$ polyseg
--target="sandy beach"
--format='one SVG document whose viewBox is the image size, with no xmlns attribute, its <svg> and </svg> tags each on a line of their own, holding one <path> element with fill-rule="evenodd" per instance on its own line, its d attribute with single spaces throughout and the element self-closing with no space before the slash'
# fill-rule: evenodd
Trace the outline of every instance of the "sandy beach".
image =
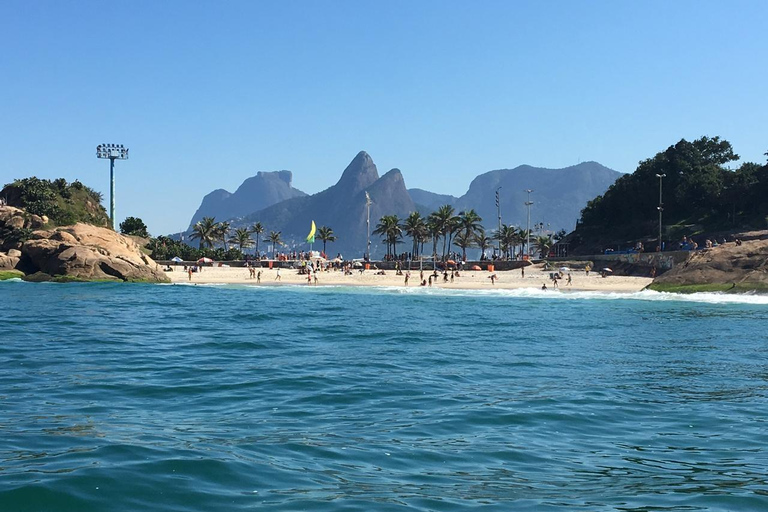
<svg viewBox="0 0 768 512">
<path fill-rule="evenodd" d="M 267 286 L 296 285 L 315 286 L 314 280 L 308 285 L 307 275 L 303 275 L 292 269 L 281 269 L 279 280 L 276 269 L 261 268 L 261 282 L 249 277 L 249 269 L 242 267 L 205 267 L 202 272 L 192 274 L 191 279 L 181 265 L 166 273 L 173 283 L 224 284 L 249 284 Z M 452 281 L 444 282 L 441 274 L 431 286 L 448 289 L 503 289 L 534 288 L 541 289 L 544 284 L 551 290 L 555 287 L 549 277 L 551 270 L 543 270 L 542 265 L 534 265 L 526 268 L 524 278 L 519 270 L 494 272 L 496 278 L 492 284 L 489 271 L 464 271 Z M 572 285 L 567 285 L 566 278 L 559 280 L 559 290 L 567 291 L 637 292 L 646 287 L 653 280 L 649 278 L 610 275 L 604 278 L 591 271 L 588 277 L 584 271 L 572 271 Z M 316 286 L 380 286 L 385 287 L 404 286 L 405 275 L 396 275 L 395 271 L 386 271 L 384 275 L 376 274 L 375 270 L 360 271 L 356 269 L 351 275 L 345 275 L 340 271 L 324 271 L 319 273 Z M 419 286 L 420 278 L 419 269 L 411 270 L 408 286 Z M 428 279 L 430 272 L 424 270 L 424 280 Z"/>
</svg>

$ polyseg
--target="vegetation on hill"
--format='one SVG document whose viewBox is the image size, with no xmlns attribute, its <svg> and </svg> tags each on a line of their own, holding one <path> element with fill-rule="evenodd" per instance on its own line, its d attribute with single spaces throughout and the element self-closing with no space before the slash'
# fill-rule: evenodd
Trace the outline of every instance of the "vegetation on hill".
<svg viewBox="0 0 768 512">
<path fill-rule="evenodd" d="M 50 226 L 70 225 L 79 222 L 100 226 L 109 226 L 109 220 L 106 210 L 101 204 L 102 198 L 101 194 L 77 181 L 69 184 L 63 177 L 52 181 L 35 177 L 16 179 L 13 183 L 6 184 L 0 193 L 0 198 L 4 199 L 8 205 L 23 209 L 29 213 L 47 217 Z"/>
<path fill-rule="evenodd" d="M 120 234 L 135 236 L 146 238 L 150 236 L 146 226 L 142 219 L 135 217 L 127 217 L 124 221 L 119 224 Z"/>
<path fill-rule="evenodd" d="M 747 162 L 732 170 L 727 165 L 739 159 L 729 142 L 718 137 L 702 137 L 692 142 L 683 139 L 651 158 L 641 161 L 635 172 L 621 177 L 602 195 L 590 201 L 584 209 L 576 229 L 568 238 L 572 248 L 580 252 L 596 251 L 603 245 L 638 240 L 650 241 L 655 249 L 658 237 L 660 180 L 663 188 L 663 239 L 676 240 L 684 234 L 691 235 L 746 229 L 766 229 L 768 210 L 768 166 Z"/>
</svg>

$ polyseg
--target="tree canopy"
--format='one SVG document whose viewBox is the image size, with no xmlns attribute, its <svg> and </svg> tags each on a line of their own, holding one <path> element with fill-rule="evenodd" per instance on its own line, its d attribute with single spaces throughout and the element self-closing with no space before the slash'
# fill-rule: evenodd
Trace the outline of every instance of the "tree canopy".
<svg viewBox="0 0 768 512">
<path fill-rule="evenodd" d="M 30 213 L 41 216 L 47 216 L 52 226 L 69 225 L 82 222 L 99 226 L 108 226 L 109 219 L 105 209 L 101 204 L 103 195 L 77 181 L 70 183 L 62 178 L 54 180 L 41 179 L 34 177 L 18 179 L 12 183 L 6 184 L 0 193 L 0 197 L 6 200 L 8 205 L 24 209 Z"/>
<path fill-rule="evenodd" d="M 125 235 L 132 235 L 147 238 L 150 236 L 147 230 L 147 227 L 141 218 L 133 217 L 127 217 L 124 221 L 119 224 L 120 232 Z"/>
<path fill-rule="evenodd" d="M 655 238 L 658 227 L 658 206 L 663 208 L 663 223 L 667 228 L 675 226 L 698 225 L 705 230 L 720 230 L 745 227 L 765 227 L 768 210 L 768 167 L 746 162 L 733 171 L 727 165 L 740 159 L 729 142 L 716 137 L 705 137 L 690 142 L 683 139 L 653 157 L 640 162 L 635 172 L 621 177 L 602 195 L 589 202 L 583 210 L 576 231 L 576 240 L 594 239 L 599 236 L 621 238 Z M 658 201 L 661 187 L 663 205 Z"/>
</svg>

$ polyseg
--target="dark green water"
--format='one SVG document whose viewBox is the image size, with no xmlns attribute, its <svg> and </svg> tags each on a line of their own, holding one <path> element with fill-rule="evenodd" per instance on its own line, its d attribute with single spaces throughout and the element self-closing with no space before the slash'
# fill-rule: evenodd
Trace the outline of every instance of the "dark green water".
<svg viewBox="0 0 768 512">
<path fill-rule="evenodd" d="M 629 511 L 768 510 L 768 300 L 758 297 L 569 294 L 532 292 L 454 292 L 420 289 L 273 288 L 86 284 L 58 285 L 2 282 L 0 287 L 3 315 L 0 337 L 0 511 L 394 510 L 624 510 Z"/>
</svg>

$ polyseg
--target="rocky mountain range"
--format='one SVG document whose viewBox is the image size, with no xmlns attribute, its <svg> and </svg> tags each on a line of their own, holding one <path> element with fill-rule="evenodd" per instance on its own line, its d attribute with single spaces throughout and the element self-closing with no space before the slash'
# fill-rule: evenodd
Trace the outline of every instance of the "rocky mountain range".
<svg viewBox="0 0 768 512">
<path fill-rule="evenodd" d="M 292 198 L 306 196 L 307 194 L 292 187 L 292 171 L 283 170 L 272 172 L 258 172 L 256 176 L 246 179 L 233 194 L 223 189 L 217 189 L 206 195 L 190 222 L 190 228 L 204 217 L 212 217 L 223 220 L 244 216 L 272 205 Z"/>
<path fill-rule="evenodd" d="M 376 166 L 367 152 L 361 151 L 349 164 L 336 184 L 328 189 L 310 196 L 294 198 L 274 205 L 235 221 L 233 225 L 252 225 L 259 221 L 270 231 L 281 231 L 283 239 L 287 242 L 289 247 L 296 245 L 299 250 L 308 249 L 305 239 L 313 220 L 318 227 L 325 225 L 330 226 L 340 241 L 328 246 L 328 252 L 345 252 L 355 257 L 361 257 L 365 252 L 367 234 L 366 225 L 366 191 L 372 200 L 370 211 L 371 230 L 373 230 L 379 218 L 384 215 L 396 215 L 403 217 L 416 208 L 408 193 L 401 172 L 395 168 L 380 177 Z M 321 247 L 321 243 L 315 243 L 315 249 Z"/>
<path fill-rule="evenodd" d="M 220 189 L 207 195 L 192 220 L 191 226 L 205 215 L 215 217 L 217 221 L 230 220 L 233 227 L 250 226 L 260 221 L 267 231 L 279 231 L 287 245 L 301 250 L 309 248 L 304 241 L 312 221 L 318 226 L 327 225 L 333 229 L 338 241 L 329 245 L 328 253 L 341 252 L 352 257 L 361 257 L 366 251 L 366 191 L 371 197 L 370 228 L 372 232 L 382 215 L 396 215 L 402 219 L 416 209 L 426 215 L 443 204 L 451 204 L 457 212 L 472 208 L 482 217 L 486 229 L 493 230 L 499 225 L 494 194 L 500 191 L 502 223 L 525 227 L 527 220 L 527 189 L 532 189 L 531 228 L 540 223 L 545 230 L 573 229 L 582 209 L 588 201 L 603 193 L 621 174 L 593 161 L 561 169 L 546 169 L 525 165 L 510 169 L 495 170 L 477 176 L 471 183 L 467 192 L 460 197 L 435 193 L 419 189 L 407 189 L 401 172 L 395 168 L 380 177 L 375 164 L 367 152 L 361 151 L 348 165 L 335 185 L 314 195 L 307 195 L 291 186 L 291 172 L 261 173 L 245 181 L 233 195 Z M 371 236 L 372 255 L 382 252 L 379 237 Z M 315 243 L 316 250 L 322 243 Z"/>
</svg>

